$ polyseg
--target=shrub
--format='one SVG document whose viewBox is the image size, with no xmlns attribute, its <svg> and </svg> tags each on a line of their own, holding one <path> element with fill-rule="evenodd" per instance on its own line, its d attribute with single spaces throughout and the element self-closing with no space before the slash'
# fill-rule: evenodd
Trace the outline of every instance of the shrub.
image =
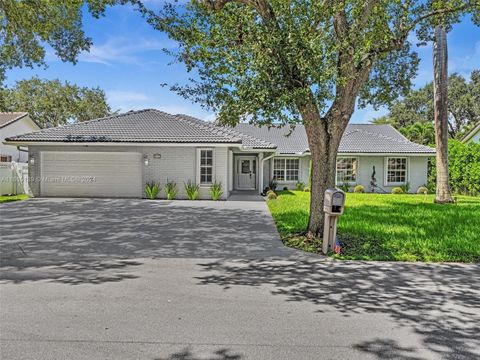
<svg viewBox="0 0 480 360">
<path fill-rule="evenodd" d="M 216 201 L 220 199 L 223 194 L 221 183 L 216 181 L 210 186 L 210 190 L 209 190 L 212 200 Z"/>
<path fill-rule="evenodd" d="M 449 153 L 448 157 L 449 163 L 449 171 L 450 185 L 453 192 L 468 195 L 475 195 L 480 194 L 480 143 L 471 143 L 465 144 L 456 140 L 449 140 L 448 149 Z M 432 159 L 429 171 L 428 188 L 431 193 L 435 193 L 436 172 L 435 159 Z"/>
<path fill-rule="evenodd" d="M 283 189 L 283 191 L 288 191 L 289 190 L 287 186 L 284 186 Z"/>
<path fill-rule="evenodd" d="M 364 187 L 363 185 L 356 185 L 354 188 L 354 193 L 363 193 L 365 192 Z"/>
<path fill-rule="evenodd" d="M 394 194 L 403 194 L 404 192 L 402 188 L 400 187 L 394 187 L 393 189 L 392 187 L 391 193 Z"/>
<path fill-rule="evenodd" d="M 190 200 L 194 200 L 198 199 L 199 194 L 199 190 L 200 186 L 199 185 L 194 183 L 189 180 L 187 183 L 184 183 L 185 190 L 187 195 L 187 198 Z"/>
<path fill-rule="evenodd" d="M 268 186 L 270 190 L 275 191 L 278 185 L 275 178 L 274 177 L 271 181 L 270 179 L 269 185 L 270 186 Z"/>
<path fill-rule="evenodd" d="M 409 192 L 411 187 L 409 182 L 407 182 L 399 187 L 402 189 L 403 193 L 407 193 Z"/>
<path fill-rule="evenodd" d="M 427 187 L 423 186 L 420 186 L 417 190 L 417 192 L 415 193 L 420 194 L 424 194 L 424 195 L 428 194 L 428 190 Z"/>
<path fill-rule="evenodd" d="M 346 193 L 349 192 L 350 186 L 348 183 L 341 183 L 343 184 L 339 185 L 339 187 L 342 191 Z"/>
<path fill-rule="evenodd" d="M 172 181 L 168 181 L 168 179 L 167 178 L 167 182 L 164 187 L 164 191 L 168 200 L 173 200 L 178 192 L 177 184 L 176 183 Z"/>
<path fill-rule="evenodd" d="M 306 192 L 310 192 L 310 187 L 305 187 L 303 191 Z"/>
<path fill-rule="evenodd" d="M 297 182 L 296 185 L 296 190 L 301 191 L 303 191 L 305 188 L 305 183 L 301 182 Z"/>
<path fill-rule="evenodd" d="M 268 190 L 266 193 L 267 196 L 272 193 L 275 194 L 277 194 L 272 190 Z"/>
<path fill-rule="evenodd" d="M 145 191 L 146 197 L 151 200 L 153 200 L 157 198 L 159 191 L 159 183 L 152 182 L 148 182 L 147 184 L 146 182 Z"/>
<path fill-rule="evenodd" d="M 269 192 L 267 195 L 267 199 L 270 200 L 278 199 L 277 198 L 277 194 L 274 192 Z"/>
</svg>

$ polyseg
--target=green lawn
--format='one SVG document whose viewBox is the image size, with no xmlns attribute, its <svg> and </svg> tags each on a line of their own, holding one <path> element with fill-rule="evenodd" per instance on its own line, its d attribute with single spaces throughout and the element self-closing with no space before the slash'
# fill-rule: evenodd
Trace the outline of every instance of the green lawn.
<svg viewBox="0 0 480 360">
<path fill-rule="evenodd" d="M 338 235 L 344 250 L 344 254 L 335 256 L 344 259 L 419 261 L 480 262 L 480 197 L 458 196 L 456 204 L 438 205 L 433 203 L 433 195 L 401 195 L 379 194 L 359 194 L 347 193 L 345 213 L 338 222 Z M 268 200 L 268 205 L 285 245 L 313 252 L 319 251 L 320 242 L 307 242 L 301 233 L 305 230 L 308 220 L 310 193 L 293 191 L 282 191 L 276 200 Z"/>
<path fill-rule="evenodd" d="M 10 202 L 15 201 L 24 200 L 29 198 L 29 196 L 24 194 L 20 194 L 22 195 L 10 195 L 0 196 L 0 203 Z"/>
</svg>

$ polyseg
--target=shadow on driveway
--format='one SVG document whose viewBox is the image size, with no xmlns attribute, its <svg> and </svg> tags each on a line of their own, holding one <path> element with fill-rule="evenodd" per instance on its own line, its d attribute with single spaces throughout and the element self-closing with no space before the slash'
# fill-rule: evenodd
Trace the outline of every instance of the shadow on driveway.
<svg viewBox="0 0 480 360">
<path fill-rule="evenodd" d="M 226 291 L 235 286 L 270 287 L 272 295 L 279 295 L 291 302 L 307 302 L 314 305 L 318 313 L 333 311 L 347 317 L 357 314 L 385 314 L 392 318 L 397 326 L 411 326 L 422 341 L 425 348 L 437 354 L 440 358 L 471 359 L 480 357 L 480 288 L 479 283 L 480 265 L 445 264 L 336 262 L 311 259 L 298 261 L 279 261 L 257 260 L 234 261 L 222 260 L 202 263 L 204 275 L 197 278 L 199 284 L 209 286 L 213 284 L 220 286 Z M 414 348 L 402 347 L 386 333 L 386 337 L 354 345 L 357 350 L 381 359 L 419 359 Z"/>
<path fill-rule="evenodd" d="M 2 281 L 20 282 L 26 280 L 51 280 L 70 284 L 106 282 L 132 278 L 127 271 L 141 262 L 132 259 L 152 258 L 260 258 L 292 254 L 292 250 L 283 247 L 274 224 L 264 202 L 155 201 L 123 199 L 32 199 L 22 202 L 1 205 L 0 238 Z"/>
</svg>

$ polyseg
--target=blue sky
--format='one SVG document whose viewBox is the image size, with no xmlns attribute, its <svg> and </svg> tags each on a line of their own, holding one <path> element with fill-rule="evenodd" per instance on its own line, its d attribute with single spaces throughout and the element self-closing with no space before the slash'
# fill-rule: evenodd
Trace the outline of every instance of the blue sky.
<svg viewBox="0 0 480 360">
<path fill-rule="evenodd" d="M 52 51 L 47 51 L 47 68 L 23 69 L 15 69 L 8 72 L 7 84 L 11 85 L 15 81 L 37 75 L 41 78 L 67 80 L 82 86 L 98 86 L 105 90 L 109 102 L 114 110 L 126 111 L 134 109 L 155 108 L 171 113 L 184 113 L 207 120 L 213 120 L 215 115 L 202 109 L 200 105 L 191 103 L 159 84 L 185 83 L 189 76 L 182 64 L 171 64 L 172 58 L 165 54 L 162 49 L 174 48 L 175 44 L 164 34 L 151 28 L 139 15 L 130 8 L 117 6 L 108 10 L 106 16 L 98 20 L 85 16 L 85 33 L 92 38 L 94 44 L 89 52 L 81 55 L 76 65 L 64 63 L 56 59 Z M 456 72 L 468 77 L 472 69 L 480 67 L 480 29 L 472 24 L 468 19 L 457 25 L 449 35 L 449 73 Z M 414 81 L 416 88 L 432 80 L 432 50 L 430 45 L 417 49 L 421 59 L 420 69 L 417 77 Z M 374 117 L 384 114 L 386 110 L 375 111 L 370 108 L 356 110 L 351 122 L 362 123 L 370 122 Z M 149 5 L 154 7 L 157 0 L 149 0 Z"/>
</svg>

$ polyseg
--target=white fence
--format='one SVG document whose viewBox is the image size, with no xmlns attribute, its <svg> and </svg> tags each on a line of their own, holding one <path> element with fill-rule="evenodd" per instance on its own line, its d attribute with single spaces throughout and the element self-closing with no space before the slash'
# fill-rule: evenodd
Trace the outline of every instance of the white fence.
<svg viewBox="0 0 480 360">
<path fill-rule="evenodd" d="M 28 163 L 4 162 L 0 162 L 0 195 L 8 195 L 25 194 L 23 193 L 29 194 L 30 192 L 28 184 Z"/>
</svg>

